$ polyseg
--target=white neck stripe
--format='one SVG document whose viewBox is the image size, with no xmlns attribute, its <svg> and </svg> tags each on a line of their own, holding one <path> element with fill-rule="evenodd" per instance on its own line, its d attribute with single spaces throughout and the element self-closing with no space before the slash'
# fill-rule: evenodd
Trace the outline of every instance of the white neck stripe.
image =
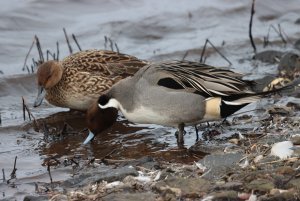
<svg viewBox="0 0 300 201">
<path fill-rule="evenodd" d="M 112 98 L 111 98 L 106 105 L 102 105 L 98 104 L 98 105 L 101 109 L 105 109 L 111 107 L 118 109 L 119 109 L 120 104 L 116 99 Z"/>
</svg>

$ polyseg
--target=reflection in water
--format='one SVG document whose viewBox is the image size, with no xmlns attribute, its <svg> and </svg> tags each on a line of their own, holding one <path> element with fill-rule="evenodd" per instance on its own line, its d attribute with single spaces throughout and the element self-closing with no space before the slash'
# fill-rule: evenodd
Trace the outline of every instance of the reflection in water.
<svg viewBox="0 0 300 201">
<path fill-rule="evenodd" d="M 161 129 L 160 127 L 152 126 L 152 128 L 134 126 L 127 121 L 120 118 L 114 125 L 97 136 L 92 142 L 87 145 L 82 144 L 87 134 L 84 115 L 83 113 L 71 111 L 72 112 L 62 112 L 51 115 L 49 117 L 39 120 L 39 122 L 43 122 L 46 126 L 48 131 L 44 131 L 49 133 L 46 140 L 47 142 L 41 150 L 41 154 L 44 155 L 60 157 L 64 157 L 72 155 L 79 155 L 84 158 L 94 157 L 100 159 L 107 157 L 118 160 L 135 159 L 147 156 L 151 156 L 157 159 L 181 162 L 191 162 L 197 159 L 194 155 L 190 154 L 186 149 L 178 149 L 176 143 L 176 139 L 173 132 L 168 129 Z M 194 135 L 190 135 L 185 138 L 194 138 Z"/>
</svg>

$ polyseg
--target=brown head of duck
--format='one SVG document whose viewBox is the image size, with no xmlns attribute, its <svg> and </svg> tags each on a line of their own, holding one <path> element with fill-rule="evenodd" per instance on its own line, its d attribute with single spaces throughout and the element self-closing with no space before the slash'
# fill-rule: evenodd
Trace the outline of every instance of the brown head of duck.
<svg viewBox="0 0 300 201">
<path fill-rule="evenodd" d="M 109 128 L 116 122 L 118 115 L 118 110 L 115 108 L 109 107 L 111 108 L 102 109 L 98 107 L 98 101 L 95 102 L 95 103 L 91 105 L 86 114 L 86 120 L 87 126 L 89 130 L 89 134 L 83 144 L 86 144 L 92 140 L 95 136 L 96 135 Z"/>
<path fill-rule="evenodd" d="M 37 73 L 38 94 L 34 103 L 34 107 L 38 107 L 42 102 L 46 94 L 46 89 L 49 89 L 53 87 L 61 80 L 63 73 L 63 69 L 60 63 L 56 61 L 47 61 L 39 66 Z"/>
</svg>

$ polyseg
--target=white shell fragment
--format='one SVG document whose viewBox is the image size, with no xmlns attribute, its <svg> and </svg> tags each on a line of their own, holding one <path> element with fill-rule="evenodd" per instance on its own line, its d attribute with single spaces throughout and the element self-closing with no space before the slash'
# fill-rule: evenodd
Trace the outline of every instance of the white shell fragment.
<svg viewBox="0 0 300 201">
<path fill-rule="evenodd" d="M 239 164 L 240 167 L 244 169 L 245 168 L 249 166 L 249 161 L 247 157 L 245 158 L 243 159 L 245 160 L 241 160 Z M 244 161 L 243 163 L 241 162 Z"/>
<path fill-rule="evenodd" d="M 279 142 L 274 144 L 273 145 L 271 149 L 271 155 L 279 157 L 281 159 L 286 159 L 292 156 L 294 152 L 292 149 L 293 147 L 293 143 L 290 141 L 281 141 L 283 142 Z"/>
<path fill-rule="evenodd" d="M 255 157 L 253 161 L 255 162 L 253 163 L 258 163 L 259 161 L 263 159 L 263 155 L 259 155 Z"/>
<path fill-rule="evenodd" d="M 208 167 L 206 167 L 202 164 L 198 162 L 198 163 L 194 161 L 194 163 L 197 167 L 198 168 L 202 171 L 204 172 L 207 168 Z"/>
<path fill-rule="evenodd" d="M 162 172 L 160 171 L 159 171 L 153 180 L 154 181 L 158 181 L 160 178 Z"/>
<path fill-rule="evenodd" d="M 252 193 L 247 201 L 257 201 L 257 196 L 256 195 Z"/>
<path fill-rule="evenodd" d="M 109 189 L 109 188 L 113 188 L 121 185 L 124 185 L 124 183 L 120 181 L 116 181 L 106 184 L 106 186 L 105 187 Z"/>
</svg>

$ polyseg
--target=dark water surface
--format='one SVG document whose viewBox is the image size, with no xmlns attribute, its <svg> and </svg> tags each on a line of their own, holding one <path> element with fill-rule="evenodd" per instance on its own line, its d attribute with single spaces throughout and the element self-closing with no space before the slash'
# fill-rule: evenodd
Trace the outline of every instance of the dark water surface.
<svg viewBox="0 0 300 201">
<path fill-rule="evenodd" d="M 249 1 L 229 0 L 199 1 L 175 1 L 170 0 L 150 1 L 145 0 L 139 1 L 120 0 L 104 1 L 70 1 L 49 0 L 43 1 L 33 0 L 0 1 L 0 70 L 4 73 L 0 75 L 0 112 L 1 116 L 0 135 L 0 168 L 4 170 L 7 180 L 12 170 L 15 156 L 17 156 L 17 175 L 19 185 L 12 187 L 5 185 L 0 185 L 0 192 L 5 192 L 5 198 L 14 195 L 21 199 L 25 193 L 34 193 L 34 181 L 49 182 L 47 169 L 43 164 L 51 157 L 62 159 L 72 156 L 103 158 L 110 153 L 111 158 L 121 160 L 139 158 L 146 155 L 163 160 L 190 163 L 197 160 L 199 156 L 189 153 L 185 150 L 178 150 L 174 134 L 177 129 L 151 125 L 134 125 L 122 119 L 87 146 L 81 146 L 87 134 L 84 114 L 70 112 L 66 109 L 54 107 L 45 102 L 38 108 L 32 107 L 36 91 L 35 77 L 22 70 L 23 64 L 34 35 L 38 35 L 44 49 L 54 50 L 56 41 L 60 43 L 60 53 L 61 58 L 69 54 L 62 30 L 64 26 L 69 34 L 74 33 L 83 49 L 96 48 L 100 49 L 104 48 L 104 34 L 116 41 L 121 51 L 148 60 L 182 59 L 186 51 L 190 51 L 186 59 L 193 60 L 199 60 L 204 41 L 209 38 L 233 64 L 231 68 L 247 74 L 247 78 L 252 79 L 260 78 L 268 74 L 275 74 L 277 66 L 251 62 L 252 50 L 248 37 L 248 25 L 251 5 Z M 300 26 L 294 23 L 299 17 L 300 5 L 298 0 L 281 1 L 277 0 L 256 1 L 256 13 L 254 17 L 253 34 L 261 51 L 263 39 L 272 23 L 275 27 L 279 22 L 291 41 L 300 38 Z M 34 129 L 29 119 L 23 120 L 22 101 L 22 95 L 39 125 L 40 130 Z M 209 54 L 206 63 L 221 66 L 228 66 L 228 63 L 209 47 Z M 70 177 L 71 169 L 68 167 L 53 169 L 52 176 L 56 182 Z M 195 143 L 194 128 L 187 128 L 187 133 L 185 137 L 185 143 L 188 148 Z M 292 47 L 290 42 L 285 48 L 281 45 L 273 46 L 272 49 L 288 50 Z M 274 32 L 269 35 L 271 40 L 280 41 L 279 36 Z M 32 57 L 38 57 L 35 47 L 29 56 L 29 65 Z M 255 108 L 255 103 L 244 110 Z M 65 124 L 67 129 L 62 133 Z M 75 44 L 71 42 L 76 52 Z M 48 131 L 43 127 L 45 123 Z M 49 130 L 50 135 L 45 135 Z"/>
</svg>

